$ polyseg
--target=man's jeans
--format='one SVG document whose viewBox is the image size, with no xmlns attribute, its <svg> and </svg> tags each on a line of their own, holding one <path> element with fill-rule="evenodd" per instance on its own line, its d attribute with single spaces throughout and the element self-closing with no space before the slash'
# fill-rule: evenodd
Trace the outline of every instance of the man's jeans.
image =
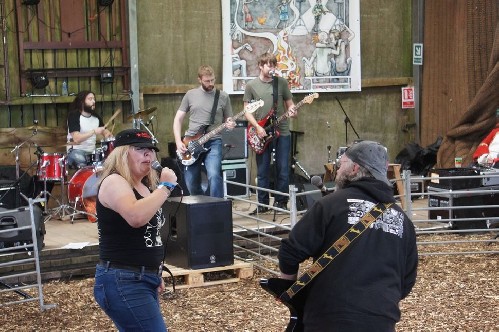
<svg viewBox="0 0 499 332">
<path fill-rule="evenodd" d="M 67 159 L 67 164 L 69 168 L 77 169 L 82 167 L 87 166 L 88 162 L 87 161 L 87 156 L 89 153 L 83 150 L 74 149 L 70 149 L 68 152 Z"/>
<path fill-rule="evenodd" d="M 205 143 L 204 147 L 211 150 L 203 155 L 193 164 L 189 166 L 185 166 L 184 173 L 186 185 L 191 195 L 203 195 L 205 194 L 210 196 L 223 198 L 224 194 L 223 189 L 223 182 L 221 166 L 222 156 L 222 139 L 212 139 Z M 203 167 L 203 162 L 206 170 L 208 181 L 208 191 L 206 194 L 202 188 L 201 175 Z"/>
<path fill-rule="evenodd" d="M 256 155 L 257 167 L 257 186 L 263 188 L 270 189 L 270 167 L 275 167 L 275 190 L 285 193 L 289 193 L 289 164 L 291 141 L 291 135 L 287 136 L 281 136 L 270 143 L 262 154 Z M 258 202 L 264 204 L 269 204 L 269 192 L 258 190 Z M 288 203 L 288 197 L 280 195 L 275 195 L 275 202 Z M 275 158 L 274 165 L 271 165 L 271 157 L 274 146 L 275 146 Z"/>
</svg>

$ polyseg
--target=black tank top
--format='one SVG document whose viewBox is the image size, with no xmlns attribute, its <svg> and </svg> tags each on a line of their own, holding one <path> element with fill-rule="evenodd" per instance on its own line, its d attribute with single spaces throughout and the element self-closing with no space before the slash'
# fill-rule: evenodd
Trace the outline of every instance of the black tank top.
<svg viewBox="0 0 499 332">
<path fill-rule="evenodd" d="M 145 266 L 149 268 L 157 268 L 160 264 L 163 258 L 163 246 L 160 231 L 165 222 L 161 207 L 156 213 L 150 221 L 145 225 L 139 228 L 132 228 L 120 214 L 102 205 L 97 196 L 96 207 L 96 211 L 98 219 L 99 253 L 100 260 L 109 261 L 118 264 L 133 266 Z M 137 199 L 143 198 L 134 188 L 133 190 Z"/>
</svg>

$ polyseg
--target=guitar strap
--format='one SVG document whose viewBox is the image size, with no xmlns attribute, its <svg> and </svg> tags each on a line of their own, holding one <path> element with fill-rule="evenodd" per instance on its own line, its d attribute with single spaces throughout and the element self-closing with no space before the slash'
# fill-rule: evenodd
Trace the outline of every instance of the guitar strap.
<svg viewBox="0 0 499 332">
<path fill-rule="evenodd" d="M 287 302 L 303 288 L 341 253 L 356 239 L 375 221 L 382 215 L 384 211 L 390 207 L 394 203 L 378 203 L 369 211 L 355 224 L 350 227 L 345 234 L 344 234 L 333 243 L 331 247 L 310 266 L 298 279 L 292 286 L 279 296 L 282 301 Z"/>
<path fill-rule="evenodd" d="M 269 118 L 269 122 L 271 126 L 272 130 L 272 136 L 275 137 L 275 133 L 276 129 L 274 125 L 277 119 L 277 115 L 278 95 L 278 80 L 276 76 L 274 76 L 272 81 L 273 91 L 273 103 L 270 116 Z M 271 143 L 274 145 L 275 141 Z"/>
<path fill-rule="evenodd" d="M 220 94 L 220 90 L 218 89 L 216 89 L 214 100 L 214 102 L 211 113 L 210 125 L 214 124 L 215 116 L 217 108 L 219 96 Z"/>
<path fill-rule="evenodd" d="M 276 112 L 277 111 L 278 93 L 278 79 L 275 75 L 273 78 L 273 108 Z"/>
</svg>

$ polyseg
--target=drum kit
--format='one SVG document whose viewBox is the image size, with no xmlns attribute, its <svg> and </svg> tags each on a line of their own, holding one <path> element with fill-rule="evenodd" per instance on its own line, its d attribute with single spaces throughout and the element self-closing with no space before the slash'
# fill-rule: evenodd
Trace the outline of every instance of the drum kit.
<svg viewBox="0 0 499 332">
<path fill-rule="evenodd" d="M 72 175 L 69 181 L 67 181 L 69 172 L 66 155 L 61 153 L 48 153 L 38 154 L 37 173 L 38 181 L 43 181 L 44 185 L 44 190 L 39 194 L 45 197 L 50 196 L 54 198 L 58 206 L 54 209 L 50 211 L 47 210 L 47 204 L 45 204 L 46 220 L 57 217 L 63 220 L 70 218 L 72 223 L 77 215 L 85 215 L 90 222 L 94 222 L 97 220 L 95 206 L 97 191 L 97 173 L 102 167 L 104 161 L 114 149 L 114 138 L 109 138 L 101 141 L 101 146 L 95 149 L 93 153 L 88 155 L 87 161 L 87 165 L 80 168 Z M 47 182 L 54 183 L 60 182 L 61 186 L 61 195 L 60 200 L 52 196 L 47 190 Z"/>
<path fill-rule="evenodd" d="M 62 220 L 71 220 L 72 223 L 76 216 L 85 215 L 90 222 L 94 222 L 97 220 L 96 211 L 96 203 L 98 176 L 98 172 L 102 169 L 104 161 L 106 160 L 114 149 L 115 138 L 111 137 L 101 140 L 100 145 L 91 153 L 86 156 L 86 166 L 81 167 L 71 176 L 69 181 L 67 181 L 69 170 L 67 163 L 67 156 L 63 153 L 46 153 L 37 145 L 32 140 L 33 136 L 37 134 L 37 124 L 33 128 L 33 134 L 13 149 L 10 153 L 15 153 L 16 157 L 16 175 L 19 180 L 19 148 L 27 143 L 31 143 L 35 145 L 37 149 L 35 153 L 38 157 L 36 175 L 38 181 L 43 182 L 43 189 L 36 198 L 45 197 L 47 203 L 50 196 L 57 202 L 57 207 L 49 210 L 47 204 L 44 204 L 45 221 L 57 217 Z M 129 121 L 133 119 L 134 127 L 138 127 L 143 126 L 152 136 L 157 143 L 157 141 L 152 133 L 148 128 L 148 124 L 144 124 L 142 117 L 155 111 L 157 107 L 152 107 L 138 112 L 128 117 Z M 61 183 L 61 190 L 59 198 L 54 197 L 47 189 L 48 182 L 51 187 L 56 183 Z M 69 144 L 63 144 L 65 148 Z"/>
</svg>

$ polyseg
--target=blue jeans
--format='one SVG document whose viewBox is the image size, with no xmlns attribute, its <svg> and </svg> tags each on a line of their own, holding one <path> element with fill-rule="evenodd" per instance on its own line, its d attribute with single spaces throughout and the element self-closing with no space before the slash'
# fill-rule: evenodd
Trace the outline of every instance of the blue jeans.
<svg viewBox="0 0 499 332">
<path fill-rule="evenodd" d="M 206 194 L 213 197 L 223 198 L 224 194 L 223 189 L 223 182 L 221 166 L 222 156 L 222 139 L 212 139 L 205 143 L 204 147 L 211 150 L 199 159 L 193 164 L 189 166 L 185 166 L 184 173 L 186 185 L 191 195 L 202 195 Z M 201 174 L 203 167 L 203 162 L 206 170 L 208 181 L 208 188 L 207 193 L 204 192 L 201 185 Z"/>
<path fill-rule="evenodd" d="M 151 273 L 142 273 L 121 269 L 108 268 L 99 264 L 96 268 L 94 291 L 94 298 L 99 305 L 104 311 L 113 321 L 119 331 L 168 331 L 160 310 L 158 294 L 158 288 L 162 282 L 159 275 Z"/>
<path fill-rule="evenodd" d="M 83 150 L 74 149 L 70 149 L 68 152 L 67 159 L 67 163 L 68 167 L 75 169 L 87 166 L 87 157 L 86 157 L 89 153 Z"/>
<path fill-rule="evenodd" d="M 256 155 L 257 167 L 257 186 L 263 188 L 270 189 L 270 175 L 271 167 L 275 167 L 275 190 L 285 193 L 289 193 L 289 156 L 291 144 L 291 135 L 286 136 L 281 136 L 271 142 L 263 153 L 259 155 Z M 269 192 L 257 190 L 258 203 L 269 204 Z M 275 195 L 275 202 L 287 203 L 289 196 Z M 275 165 L 271 165 L 271 156 L 274 146 L 275 148 Z"/>
</svg>

